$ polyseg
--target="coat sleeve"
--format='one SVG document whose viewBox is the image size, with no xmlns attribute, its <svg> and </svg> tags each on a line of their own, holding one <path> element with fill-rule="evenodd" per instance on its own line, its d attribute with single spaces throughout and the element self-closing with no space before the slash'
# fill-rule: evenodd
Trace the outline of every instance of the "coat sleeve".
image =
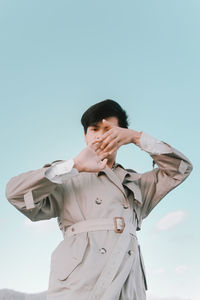
<svg viewBox="0 0 200 300">
<path fill-rule="evenodd" d="M 44 176 L 47 169 L 47 166 L 39 169 L 23 173 L 10 179 L 6 186 L 6 196 L 9 202 L 14 206 L 22 213 L 28 217 L 31 221 L 36 221 L 53 218 L 58 216 L 63 204 L 64 190 L 62 184 L 57 184 L 52 182 Z"/>
<path fill-rule="evenodd" d="M 189 175 L 193 169 L 191 162 L 180 152 L 169 145 L 165 143 L 163 143 L 170 147 L 169 153 L 161 154 L 158 155 L 150 154 L 154 162 L 158 167 L 149 172 L 143 173 L 139 180 L 139 185 L 141 190 L 142 198 L 142 205 L 140 208 L 140 221 L 149 215 L 151 211 L 167 193 L 183 182 Z"/>
</svg>

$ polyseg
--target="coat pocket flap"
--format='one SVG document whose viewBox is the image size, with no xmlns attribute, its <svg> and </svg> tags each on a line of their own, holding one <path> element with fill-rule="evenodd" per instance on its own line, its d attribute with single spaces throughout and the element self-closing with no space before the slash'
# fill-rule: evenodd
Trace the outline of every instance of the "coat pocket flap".
<svg viewBox="0 0 200 300">
<path fill-rule="evenodd" d="M 65 238 L 57 247 L 53 252 L 51 258 L 51 270 L 59 280 L 66 280 L 67 278 L 73 271 L 82 261 L 84 256 L 87 245 L 87 235 L 86 233 L 82 233 L 68 238 Z"/>
</svg>

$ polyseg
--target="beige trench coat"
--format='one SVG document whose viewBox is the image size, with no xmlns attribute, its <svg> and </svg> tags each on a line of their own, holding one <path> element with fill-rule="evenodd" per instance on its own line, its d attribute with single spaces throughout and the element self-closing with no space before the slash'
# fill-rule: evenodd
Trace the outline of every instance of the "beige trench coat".
<svg viewBox="0 0 200 300">
<path fill-rule="evenodd" d="M 64 239 L 53 252 L 51 258 L 51 267 L 47 300 L 54 300 L 118 300 L 146 300 L 145 292 L 147 288 L 144 265 L 135 231 L 140 229 L 142 221 L 168 192 L 183 182 L 192 170 L 192 166 L 188 159 L 178 151 L 171 147 L 173 153 L 151 156 L 158 167 L 148 172 L 141 174 L 125 169 L 118 163 L 112 171 L 107 167 L 99 173 L 80 173 L 61 184 L 57 184 L 50 181 L 45 177 L 46 167 L 24 173 L 12 178 L 8 183 L 6 189 L 6 195 L 9 201 L 20 211 L 33 221 L 48 219 L 58 216 L 58 224 L 64 235 Z M 85 231 L 69 236 L 64 233 L 73 224 L 86 220 L 112 219 L 119 216 L 124 218 L 126 224 L 132 224 L 132 232 L 117 233 L 113 230 Z"/>
</svg>

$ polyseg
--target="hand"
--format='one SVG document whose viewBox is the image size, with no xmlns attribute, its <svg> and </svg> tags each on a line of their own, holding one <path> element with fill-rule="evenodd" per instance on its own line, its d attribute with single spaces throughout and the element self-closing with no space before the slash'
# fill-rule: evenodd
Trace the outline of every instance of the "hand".
<svg viewBox="0 0 200 300">
<path fill-rule="evenodd" d="M 140 137 L 142 133 L 143 132 L 138 132 L 134 130 L 120 127 L 118 126 L 113 125 L 108 121 L 104 119 L 103 122 L 106 126 L 108 130 L 102 137 L 98 139 L 99 144 L 97 147 L 96 151 L 98 155 L 101 155 L 108 152 L 110 154 L 109 155 L 116 151 L 120 146 L 131 143 L 139 144 Z"/>
<path fill-rule="evenodd" d="M 98 172 L 104 169 L 106 166 L 108 160 L 107 159 L 108 153 L 106 152 L 102 154 L 97 154 L 97 152 L 95 151 L 97 148 L 97 141 L 96 141 L 89 145 L 80 152 L 77 157 L 74 158 L 74 167 L 80 172 Z"/>
</svg>

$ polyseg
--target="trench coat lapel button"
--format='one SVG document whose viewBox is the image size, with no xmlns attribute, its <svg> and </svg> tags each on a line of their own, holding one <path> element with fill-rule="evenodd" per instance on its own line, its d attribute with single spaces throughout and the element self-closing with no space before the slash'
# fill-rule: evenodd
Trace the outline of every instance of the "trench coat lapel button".
<svg viewBox="0 0 200 300">
<path fill-rule="evenodd" d="M 129 250 L 128 253 L 130 256 L 134 254 L 134 250 Z"/>
<path fill-rule="evenodd" d="M 96 204 L 99 205 L 102 203 L 102 198 L 101 200 L 98 196 L 95 201 Z"/>
<path fill-rule="evenodd" d="M 129 208 L 129 205 L 125 203 L 123 205 L 124 210 L 125 209 Z"/>
<path fill-rule="evenodd" d="M 99 249 L 99 250 L 101 254 L 105 254 L 107 252 L 105 248 L 103 248 Z"/>
</svg>

